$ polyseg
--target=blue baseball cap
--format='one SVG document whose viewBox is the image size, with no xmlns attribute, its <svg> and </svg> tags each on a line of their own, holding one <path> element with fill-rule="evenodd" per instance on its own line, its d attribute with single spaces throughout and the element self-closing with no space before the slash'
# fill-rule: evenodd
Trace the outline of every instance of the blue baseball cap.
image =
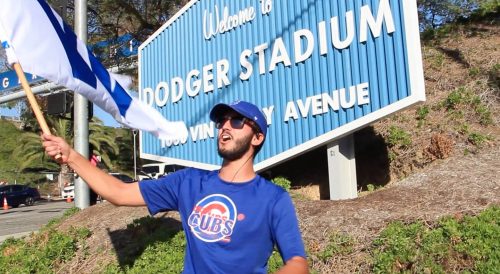
<svg viewBox="0 0 500 274">
<path fill-rule="evenodd" d="M 250 103 L 245 101 L 238 100 L 228 104 L 221 103 L 216 105 L 212 108 L 210 114 L 210 118 L 212 121 L 217 122 L 217 119 L 223 116 L 230 110 L 232 110 L 249 119 L 250 120 L 254 121 L 259 128 L 265 137 L 266 136 L 267 130 L 267 123 L 266 119 L 264 115 L 256 105 Z"/>
</svg>

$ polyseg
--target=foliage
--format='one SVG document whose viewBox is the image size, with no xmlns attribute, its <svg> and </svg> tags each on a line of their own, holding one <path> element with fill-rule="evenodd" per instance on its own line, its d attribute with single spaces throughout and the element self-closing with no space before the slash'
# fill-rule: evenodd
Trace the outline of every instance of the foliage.
<svg viewBox="0 0 500 274">
<path fill-rule="evenodd" d="M 356 241 L 349 235 L 344 233 L 334 233 L 329 236 L 328 242 L 325 248 L 316 254 L 319 260 L 326 261 L 334 256 L 339 255 L 344 255 L 349 254 L 353 251 L 353 247 Z"/>
<path fill-rule="evenodd" d="M 459 117 L 460 118 L 464 117 L 463 111 L 473 110 L 473 113 L 477 118 L 480 124 L 485 125 L 489 125 L 493 123 L 493 120 L 491 111 L 486 104 L 484 104 L 479 96 L 475 94 L 471 90 L 464 87 L 459 87 L 451 92 L 444 100 L 440 105 L 444 107 L 449 113 L 455 117 Z"/>
<path fill-rule="evenodd" d="M 421 30 L 435 29 L 445 24 L 453 22 L 460 18 L 466 18 L 479 8 L 479 4 L 480 0 L 418 0 L 417 3 L 418 6 L 420 26 Z"/>
<path fill-rule="evenodd" d="M 287 191 L 289 191 L 291 187 L 291 181 L 284 177 L 277 177 L 273 179 L 272 178 L 272 182 L 277 185 L 281 187 Z"/>
<path fill-rule="evenodd" d="M 114 166 L 111 160 L 111 156 L 119 154 L 119 140 L 116 139 L 116 134 L 112 134 L 113 130 L 104 126 L 101 121 L 96 118 L 93 118 L 89 125 L 89 141 L 90 145 L 89 152 L 89 156 L 93 153 L 100 156 L 104 164 L 112 170 Z"/>
<path fill-rule="evenodd" d="M 90 230 L 82 228 L 73 228 L 68 232 L 60 232 L 53 229 L 50 229 L 40 233 L 31 235 L 32 239 L 27 241 L 10 239 L 0 245 L 0 269 L 6 270 L 10 273 L 51 273 L 56 266 L 71 259 L 80 246 L 84 245 L 85 239 L 90 236 Z"/>
<path fill-rule="evenodd" d="M 278 271 L 284 264 L 283 265 L 283 260 L 281 256 L 277 250 L 275 249 L 274 249 L 268 261 L 268 273 L 274 273 Z"/>
<path fill-rule="evenodd" d="M 184 259 L 184 252 L 186 245 L 185 237 L 183 231 L 175 229 L 166 229 L 161 219 L 150 217 L 150 216 L 134 220 L 132 224 L 128 225 L 127 230 L 141 240 L 137 245 L 127 247 L 127 250 L 121 251 L 122 257 L 120 260 L 120 265 L 116 264 L 111 264 L 107 266 L 104 272 L 109 273 L 178 273 L 182 272 Z"/>
<path fill-rule="evenodd" d="M 469 134 L 468 140 L 474 145 L 478 147 L 481 147 L 484 143 L 490 139 L 489 137 L 481 134 L 479 133 L 473 132 Z"/>
<path fill-rule="evenodd" d="M 411 145 L 412 141 L 411 140 L 411 135 L 407 132 L 402 129 L 402 128 L 395 126 L 391 126 L 389 130 L 389 134 L 387 138 L 388 144 L 393 147 L 397 146 L 402 147 L 406 147 L 410 145 Z"/>
<path fill-rule="evenodd" d="M 17 158 L 13 156 L 13 152 L 19 145 L 19 141 L 24 133 L 11 122 L 0 119 L 0 138 L 1 142 L 0 151 L 0 179 L 13 183 L 14 182 L 25 184 L 31 184 L 40 180 L 43 176 L 36 174 L 26 172 L 22 172 L 19 168 L 23 163 L 22 159 Z"/>
<path fill-rule="evenodd" d="M 430 111 L 428 106 L 422 106 L 417 109 L 417 113 L 418 127 L 420 127 L 424 124 L 427 117 Z"/>
<path fill-rule="evenodd" d="M 500 268 L 500 208 L 493 206 L 475 217 L 454 218 L 448 217 L 441 219 L 436 227 L 430 227 L 421 222 L 406 225 L 400 222 L 391 223 L 373 243 L 373 254 L 374 258 L 373 269 L 374 273 L 398 273 L 402 272 L 423 273 L 446 273 L 452 271 L 461 271 L 487 273 L 493 273 Z"/>
</svg>

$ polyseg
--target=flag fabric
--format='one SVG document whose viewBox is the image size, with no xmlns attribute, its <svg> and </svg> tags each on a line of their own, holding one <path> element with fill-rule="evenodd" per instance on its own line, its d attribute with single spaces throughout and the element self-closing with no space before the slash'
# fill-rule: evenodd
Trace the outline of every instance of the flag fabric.
<svg viewBox="0 0 500 274">
<path fill-rule="evenodd" d="M 129 127 L 149 132 L 161 139 L 175 141 L 186 141 L 188 132 L 184 122 L 177 122 L 167 121 L 158 111 L 132 96 L 119 84 L 114 75 L 110 74 L 71 29 L 51 7 L 44 0 L 0 0 L 0 39 L 7 52 L 9 62 L 19 62 L 25 71 L 42 77 L 82 95 L 105 111 L 109 113 L 120 123 Z"/>
<path fill-rule="evenodd" d="M 3 49 L 4 48 L 5 50 L 8 64 L 9 63 L 10 64 L 18 62 L 18 61 L 16 58 L 11 46 L 10 45 L 9 41 L 5 35 L 6 35 L 6 31 L 3 28 L 2 24 L 0 22 L 0 43 Z"/>
</svg>

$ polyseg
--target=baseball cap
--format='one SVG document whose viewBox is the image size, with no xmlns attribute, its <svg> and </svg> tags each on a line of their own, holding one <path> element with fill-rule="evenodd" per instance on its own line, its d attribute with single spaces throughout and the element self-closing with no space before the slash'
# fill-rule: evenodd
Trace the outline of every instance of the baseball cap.
<svg viewBox="0 0 500 274">
<path fill-rule="evenodd" d="M 266 136 L 267 130 L 267 122 L 265 117 L 258 107 L 251 103 L 244 101 L 238 100 L 229 104 L 219 103 L 213 107 L 210 113 L 210 119 L 215 122 L 216 122 L 218 118 L 226 114 L 230 109 L 238 113 L 244 117 L 255 122 L 264 136 Z"/>
</svg>

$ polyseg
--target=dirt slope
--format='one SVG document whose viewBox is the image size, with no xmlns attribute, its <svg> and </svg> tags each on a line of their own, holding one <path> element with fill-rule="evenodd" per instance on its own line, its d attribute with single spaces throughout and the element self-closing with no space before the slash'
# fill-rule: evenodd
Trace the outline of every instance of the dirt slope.
<svg viewBox="0 0 500 274">
<path fill-rule="evenodd" d="M 355 256 L 343 257 L 336 257 L 331 261 L 312 266 L 316 269 L 321 269 L 323 273 L 343 273 L 359 271 L 368 272 L 369 266 L 365 260 L 364 248 L 390 221 L 397 220 L 407 221 L 424 220 L 431 223 L 446 215 L 451 215 L 459 218 L 465 214 L 476 214 L 492 204 L 500 205 L 500 146 L 495 146 L 476 155 L 452 157 L 433 165 L 423 172 L 415 174 L 400 182 L 357 199 L 342 201 L 316 201 L 296 200 L 295 202 L 304 239 L 309 250 L 314 251 L 321 250 L 331 233 L 347 233 L 356 239 Z M 116 207 L 106 202 L 87 209 L 72 217 L 62 225 L 60 229 L 67 229 L 72 226 L 84 226 L 94 231 L 87 243 L 89 247 L 85 255 L 80 254 L 72 261 L 62 267 L 62 272 L 83 273 L 95 273 L 101 271 L 103 266 L 112 261 L 117 261 L 121 253 L 125 251 L 131 242 L 140 240 L 134 237 L 135 231 L 126 227 L 134 220 L 149 215 L 144 207 L 136 208 Z M 156 216 L 166 220 L 169 227 L 179 227 L 178 216 L 175 212 Z"/>
</svg>

